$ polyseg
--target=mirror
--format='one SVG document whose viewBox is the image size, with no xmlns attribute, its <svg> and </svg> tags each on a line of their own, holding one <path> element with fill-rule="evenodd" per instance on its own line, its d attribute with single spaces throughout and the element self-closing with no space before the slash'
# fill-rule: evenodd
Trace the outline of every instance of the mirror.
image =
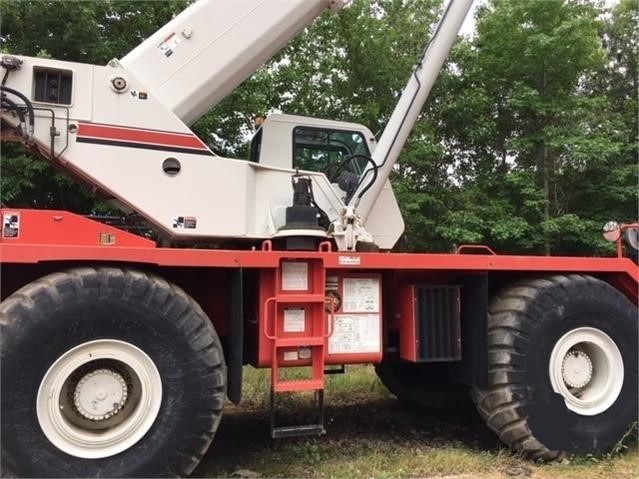
<svg viewBox="0 0 639 479">
<path fill-rule="evenodd" d="M 621 229 L 618 223 L 613 221 L 609 221 L 604 225 L 603 230 L 603 235 L 606 240 L 610 242 L 616 242 L 620 237 L 621 233 Z"/>
</svg>

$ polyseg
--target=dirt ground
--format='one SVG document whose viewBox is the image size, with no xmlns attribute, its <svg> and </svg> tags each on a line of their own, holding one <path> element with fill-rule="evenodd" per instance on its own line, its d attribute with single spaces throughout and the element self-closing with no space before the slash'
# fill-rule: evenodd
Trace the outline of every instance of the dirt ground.
<svg viewBox="0 0 639 479">
<path fill-rule="evenodd" d="M 227 408 L 220 427 L 211 447 L 192 476 L 197 477 L 333 477 L 345 478 L 374 477 L 416 477 L 446 479 L 481 479 L 531 477 L 536 479 L 565 478 L 639 478 L 639 464 L 635 452 L 628 453 L 619 460 L 593 459 L 592 463 L 551 466 L 535 464 L 508 451 L 476 416 L 452 411 L 447 419 L 430 417 L 389 397 L 374 399 L 354 396 L 338 398 L 326 404 L 326 434 L 319 438 L 270 439 L 268 405 L 261 404 Z M 303 422 L 305 415 L 312 416 L 312 408 L 295 406 L 288 413 Z"/>
<path fill-rule="evenodd" d="M 400 478 L 475 479 L 526 478 L 549 479 L 639 479 L 639 459 L 636 440 L 632 440 L 627 452 L 613 456 L 576 458 L 568 463 L 551 465 L 535 463 L 507 449 L 480 419 L 471 402 L 448 406 L 442 411 L 427 413 L 422 409 L 401 403 L 383 387 L 370 366 L 360 367 L 354 366 L 344 375 L 332 375 L 327 380 L 325 408 L 325 434 L 320 437 L 272 439 L 270 435 L 269 392 L 270 378 L 267 371 L 245 369 L 244 401 L 239 407 L 227 403 L 220 426 L 209 450 L 191 477 L 288 478 L 391 479 Z M 315 404 L 311 397 L 293 397 L 278 403 L 278 410 L 292 424 L 310 423 L 316 416 Z"/>
<path fill-rule="evenodd" d="M 328 448 L 336 447 L 340 449 L 353 448 L 353 450 L 369 449 L 379 442 L 393 442 L 406 446 L 411 442 L 436 445 L 452 442 L 477 450 L 488 447 L 498 451 L 500 444 L 481 423 L 464 426 L 427 417 L 422 417 L 400 405 L 395 399 L 362 402 L 355 400 L 350 403 L 326 404 L 326 435 L 313 440 Z M 272 439 L 269 434 L 270 422 L 267 408 L 248 408 L 229 406 L 225 410 L 222 422 L 212 445 L 193 475 L 197 477 L 228 477 L 237 471 L 254 471 L 266 478 L 255 462 L 255 456 L 281 453 L 298 444 L 308 444 L 309 438 Z M 287 458 L 292 470 L 299 470 L 301 465 L 311 476 L 320 472 L 307 463 L 309 459 L 304 453 Z M 300 421 L 312 417 L 313 410 L 309 407 L 298 415 Z"/>
</svg>

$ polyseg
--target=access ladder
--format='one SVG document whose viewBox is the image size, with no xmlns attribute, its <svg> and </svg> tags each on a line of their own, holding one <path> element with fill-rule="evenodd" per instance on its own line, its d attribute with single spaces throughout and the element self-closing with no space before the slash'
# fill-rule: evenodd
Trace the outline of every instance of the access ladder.
<svg viewBox="0 0 639 479">
<path fill-rule="evenodd" d="M 326 325 L 332 315 L 327 310 L 325 298 L 325 269 L 321 259 L 300 259 L 293 258 L 282 260 L 275 274 L 275 294 L 265 299 L 264 309 L 266 316 L 264 323 L 264 334 L 272 342 L 271 359 L 271 395 L 270 400 L 271 436 L 275 438 L 312 435 L 320 435 L 325 432 L 324 425 L 325 350 L 331 328 Z M 309 424 L 290 426 L 276 426 L 276 397 L 281 393 L 314 392 L 317 408 L 317 422 Z M 310 366 L 310 375 L 306 374 L 304 378 L 294 377 L 285 377 L 287 372 L 307 372 Z"/>
</svg>

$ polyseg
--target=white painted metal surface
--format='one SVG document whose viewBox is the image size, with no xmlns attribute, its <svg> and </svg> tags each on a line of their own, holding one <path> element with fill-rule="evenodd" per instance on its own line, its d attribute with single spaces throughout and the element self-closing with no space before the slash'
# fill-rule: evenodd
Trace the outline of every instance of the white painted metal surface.
<svg viewBox="0 0 639 479">
<path fill-rule="evenodd" d="M 200 0 L 119 62 L 103 67 L 21 56 L 22 66 L 8 75 L 6 86 L 28 95 L 35 105 L 52 109 L 58 135 L 51 139 L 52 115 L 46 110 L 36 110 L 35 145 L 43 156 L 108 196 L 122 211 L 138 213 L 168 238 L 198 242 L 245 238 L 258 240 L 274 237 L 284 224 L 286 208 L 292 204 L 292 118 L 303 124 L 361 131 L 380 169 L 377 181 L 362 199 L 358 212 L 344 204 L 344 193 L 330 183 L 322 172 L 305 172 L 312 180 L 316 203 L 326 212 L 334 227 L 333 236 L 340 250 L 353 249 L 358 241 L 370 241 L 385 249 L 391 249 L 403 231 L 403 220 L 387 177 L 429 89 L 415 89 L 418 81 L 430 87 L 463 18 L 462 7 L 451 7 L 453 20 L 441 22 L 446 39 L 432 43 L 421 62 L 436 65 L 412 78 L 378 147 L 370 131 L 360 125 L 284 116 L 271 120 L 271 126 L 284 129 L 271 139 L 265 135 L 260 164 L 216 156 L 185 126 L 216 102 L 325 8 L 339 10 L 347 0 Z M 72 104 L 65 106 L 34 101 L 34 70 L 39 68 L 72 73 L 73 77 Z M 3 111 L 2 121 L 16 127 L 20 120 L 11 112 Z M 470 0 L 455 0 L 454 5 L 468 5 Z"/>
<path fill-rule="evenodd" d="M 569 409 L 584 416 L 592 416 L 602 413 L 612 406 L 617 399 L 622 389 L 624 378 L 624 366 L 622 356 L 615 342 L 604 332 L 599 329 L 590 327 L 582 327 L 569 331 L 558 340 L 551 353 L 549 364 L 549 377 L 554 391 L 562 395 Z"/>
<path fill-rule="evenodd" d="M 166 110 L 152 94 L 141 100 L 138 93 L 145 91 L 145 86 L 123 69 L 74 64 L 21 56 L 24 62 L 21 69 L 8 75 L 7 86 L 21 91 L 32 92 L 32 71 L 34 67 L 68 68 L 74 70 L 74 102 L 69 109 L 70 123 L 67 131 L 65 108 L 49 105 L 57 112 L 56 126 L 61 134 L 54 139 L 56 156 L 65 150 L 55 163 L 115 198 L 114 202 L 127 211 L 136 211 L 171 238 L 268 238 L 284 223 L 283 210 L 292 202 L 290 151 L 287 169 L 215 156 L 172 112 Z M 318 203 L 336 218 L 342 202 L 321 173 L 311 173 L 317 184 L 316 193 Z M 51 116 L 45 112 L 37 112 L 35 140 L 43 156 L 49 156 Z M 125 77 L 129 88 L 123 93 L 117 93 L 110 87 L 113 76 Z M 169 175 L 161 167 L 167 158 L 174 158 L 181 166 L 179 174 Z M 4 112 L 3 120 L 17 127 L 18 118 Z M 193 218 L 192 224 L 176 224 L 178 218 Z M 185 142 L 190 146 L 186 151 L 172 151 Z M 271 217 L 282 218 L 273 224 Z M 80 96 L 86 101 L 75 101 Z M 291 139 L 285 143 L 290 147 Z"/>
<path fill-rule="evenodd" d="M 124 377 L 117 370 L 106 368 L 102 368 L 93 370 L 85 374 L 78 382 L 73 393 L 74 405 L 79 414 L 83 417 L 92 421 L 102 421 L 114 416 L 120 412 L 127 401 L 128 393 L 127 386 Z"/>
<path fill-rule="evenodd" d="M 55 447 L 75 457 L 94 459 L 112 456 L 128 449 L 140 440 L 149 430 L 157 418 L 162 399 L 162 385 L 160 375 L 153 361 L 141 350 L 132 344 L 118 340 L 102 339 L 83 343 L 67 351 L 58 358 L 44 375 L 37 394 L 36 409 L 39 424 L 46 437 Z M 128 391 L 126 381 L 132 385 Z"/>
<path fill-rule="evenodd" d="M 317 128 L 359 132 L 366 140 L 368 148 L 372 152 L 376 149 L 377 143 L 373 133 L 366 127 L 356 123 L 335 121 L 283 114 L 275 114 L 266 118 L 263 127 L 260 164 L 291 169 L 291 145 L 294 129 L 299 126 Z M 377 245 L 383 249 L 391 249 L 403 233 L 404 229 L 404 222 L 390 182 L 387 178 L 383 183 L 383 188 L 374 207 L 371 211 L 365 228 L 374 238 Z M 319 189 L 323 194 L 319 196 L 332 198 L 329 202 L 319 201 L 323 205 L 327 205 L 329 218 L 337 221 L 344 206 L 342 201 L 343 193 L 335 184 L 329 186 L 323 175 L 319 176 L 315 173 L 315 182 L 314 191 Z M 278 211 L 278 224 L 283 224 L 285 207 Z M 267 197 L 260 201 L 268 201 Z"/>
<path fill-rule="evenodd" d="M 327 8 L 339 9 L 348 2 L 324 0 L 200 0 L 192 5 L 120 60 L 120 64 L 132 75 L 146 85 L 149 91 L 168 109 L 174 112 L 184 123 L 189 124 L 195 121 L 234 89 L 300 31 Z"/>
</svg>

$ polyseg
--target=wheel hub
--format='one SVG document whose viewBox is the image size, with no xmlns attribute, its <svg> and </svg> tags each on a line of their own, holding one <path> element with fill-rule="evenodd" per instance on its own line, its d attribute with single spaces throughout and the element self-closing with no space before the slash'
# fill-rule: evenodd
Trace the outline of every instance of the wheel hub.
<svg viewBox="0 0 639 479">
<path fill-rule="evenodd" d="M 121 374 L 114 370 L 104 368 L 92 371 L 83 376 L 78 382 L 75 388 L 73 397 L 74 405 L 81 416 L 92 421 L 103 421 L 117 414 L 123 407 L 126 402 L 128 395 L 127 386 L 125 381 Z"/>
<path fill-rule="evenodd" d="M 583 351 L 574 349 L 569 351 L 565 356 L 562 363 L 562 377 L 564 381 L 569 387 L 576 388 L 583 388 L 589 383 L 592 378 L 593 370 L 592 362 L 589 356 Z"/>
<path fill-rule="evenodd" d="M 609 409 L 620 395 L 624 382 L 624 362 L 619 348 L 613 339 L 605 332 L 596 328 L 584 326 L 570 330 L 558 339 L 550 354 L 549 363 L 549 375 L 553 390 L 564 397 L 567 408 L 583 416 L 595 416 Z"/>
</svg>

